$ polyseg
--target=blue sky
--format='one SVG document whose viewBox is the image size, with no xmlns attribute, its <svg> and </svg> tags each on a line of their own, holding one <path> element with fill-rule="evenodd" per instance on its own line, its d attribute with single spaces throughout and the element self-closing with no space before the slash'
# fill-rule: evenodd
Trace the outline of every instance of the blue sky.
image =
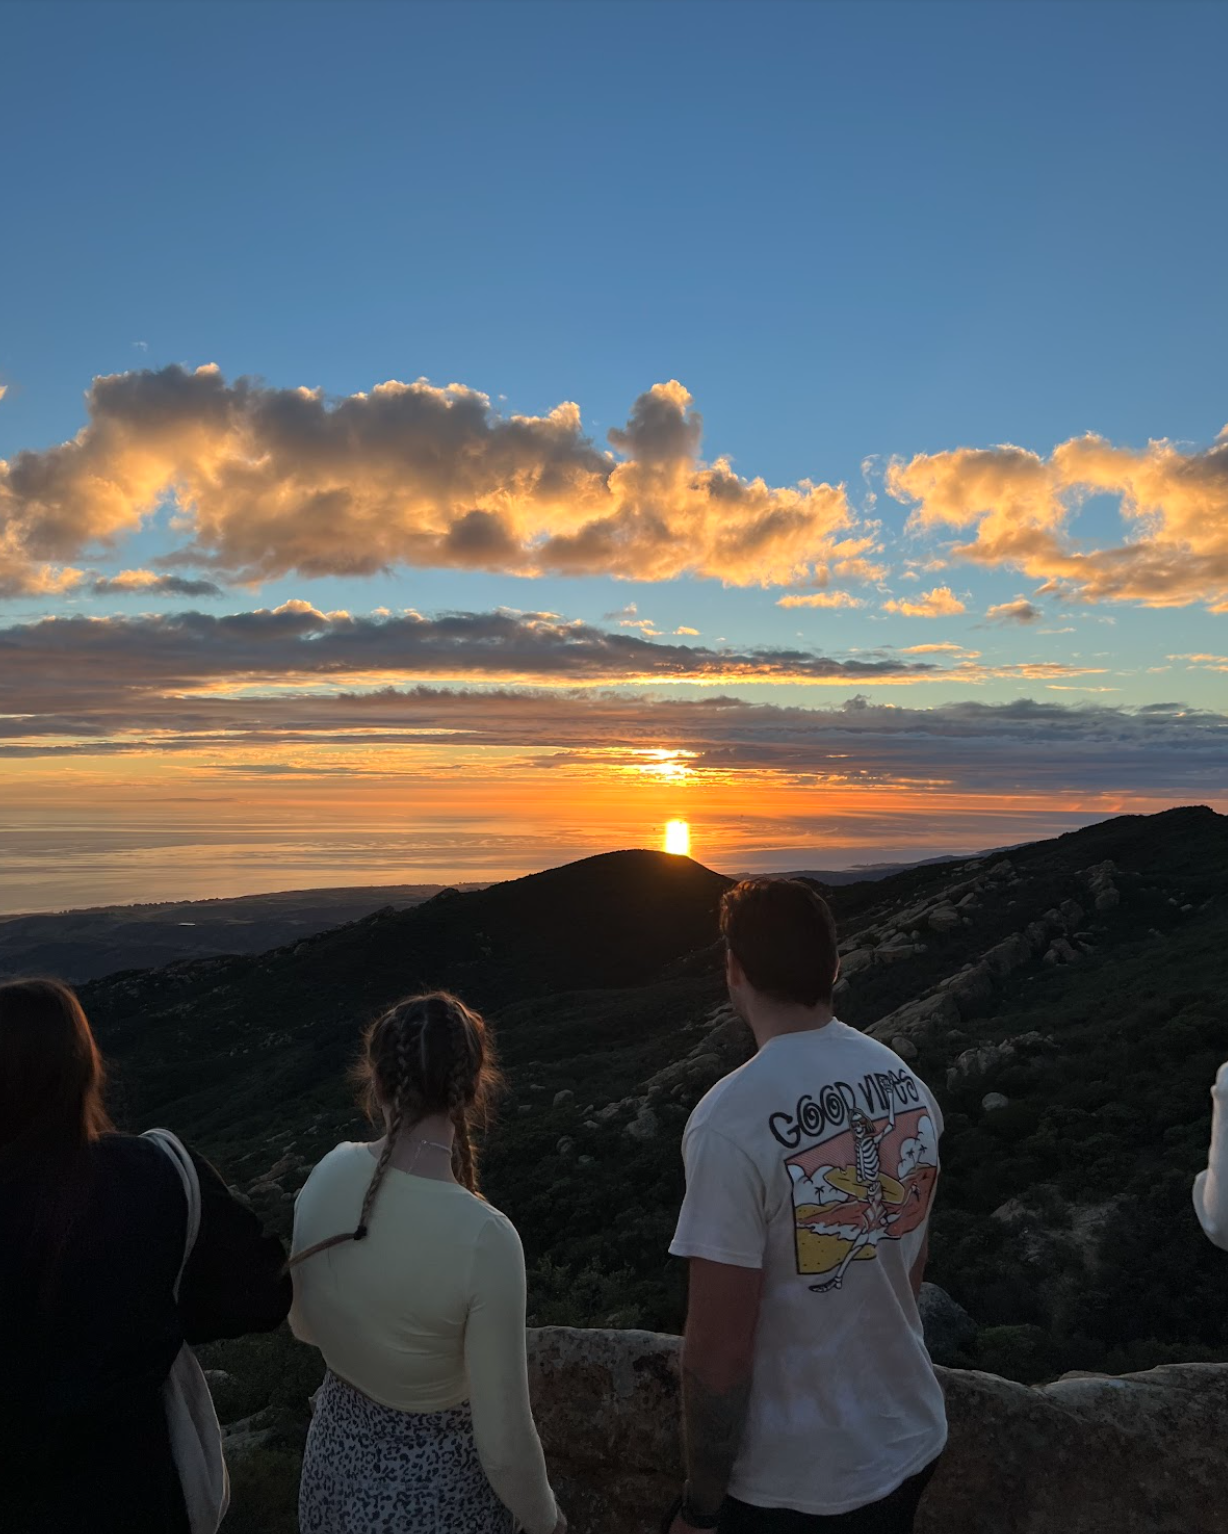
<svg viewBox="0 0 1228 1534">
<path fill-rule="evenodd" d="M 1228 106 L 1222 75 L 1228 12 L 1217 3 L 1097 4 L 111 4 L 6 5 L 7 230 L 0 254 L 0 458 L 49 453 L 88 423 L 83 396 L 95 376 L 216 363 L 228 384 L 243 376 L 340 400 L 390 379 L 460 385 L 490 396 L 493 413 L 541 416 L 572 400 L 598 452 L 650 387 L 678 379 L 703 417 L 702 463 L 726 456 L 742 481 L 843 485 L 858 534 L 872 524 L 874 580 L 828 579 L 860 607 L 779 608 L 783 585 L 682 573 L 648 580 L 399 562 L 362 577 L 299 564 L 255 584 L 235 570 L 173 568 L 223 588 L 186 605 L 216 615 L 303 601 L 322 611 L 541 609 L 614 632 L 698 630 L 694 643 L 744 652 L 790 646 L 844 657 L 940 643 L 977 651 L 981 674 L 890 687 L 907 705 L 1103 698 L 1126 708 L 1177 700 L 1207 711 L 1223 706 L 1228 552 L 1214 538 L 1170 589 L 1156 586 L 1190 552 L 1190 517 L 1228 520 L 1216 439 L 1228 420 L 1228 309 L 1223 282 L 1228 204 L 1220 192 Z M 1063 576 L 1051 552 L 1027 568 L 979 524 L 904 530 L 919 501 L 889 494 L 887 465 L 938 456 L 954 487 L 967 467 L 942 455 L 1010 443 L 1040 457 L 1090 431 L 1147 474 L 1151 439 L 1176 445 L 1160 495 L 1168 542 L 1146 581 L 1110 590 L 1109 563 L 1076 596 L 1038 589 Z M 47 539 L 28 505 L 10 513 L 25 556 L 88 572 L 75 586 L 17 582 L 0 605 L 0 628 L 50 617 L 177 612 L 185 601 L 90 591 L 94 577 L 159 564 L 184 541 L 165 506 L 117 541 Z M 1074 548 L 1127 549 L 1141 534 L 1119 518 L 1119 487 L 1066 482 Z M 738 697 L 827 707 L 849 695 L 779 678 L 739 685 Z M 913 618 L 886 608 L 946 588 L 965 611 Z M 1214 487 L 1201 512 L 1177 502 L 1192 471 Z M 1026 623 L 984 615 L 1019 597 L 1043 612 Z M 1035 664 L 1072 665 L 1072 675 L 1021 676 Z M 975 558 L 950 555 L 955 540 L 978 543 Z"/>
</svg>

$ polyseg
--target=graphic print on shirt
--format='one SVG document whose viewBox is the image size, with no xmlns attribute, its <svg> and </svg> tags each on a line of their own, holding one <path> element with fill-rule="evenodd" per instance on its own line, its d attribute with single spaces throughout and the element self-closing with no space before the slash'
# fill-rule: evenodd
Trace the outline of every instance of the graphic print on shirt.
<svg viewBox="0 0 1228 1534">
<path fill-rule="evenodd" d="M 875 1260 L 880 1242 L 897 1239 L 919 1227 L 928 1214 L 938 1173 L 937 1132 L 914 1077 L 902 1071 L 870 1074 L 856 1082 L 829 1082 L 816 1096 L 802 1095 L 793 1111 L 772 1114 L 768 1125 L 775 1139 L 791 1153 L 784 1163 L 792 1184 L 797 1272 L 820 1279 L 809 1287 L 819 1293 L 842 1288 L 854 1262 Z"/>
</svg>

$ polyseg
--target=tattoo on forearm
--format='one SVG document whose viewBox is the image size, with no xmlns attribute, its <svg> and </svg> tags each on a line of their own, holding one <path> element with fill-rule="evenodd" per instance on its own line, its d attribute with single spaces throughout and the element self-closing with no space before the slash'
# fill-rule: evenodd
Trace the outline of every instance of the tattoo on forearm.
<svg viewBox="0 0 1228 1534">
<path fill-rule="evenodd" d="M 725 1390 L 715 1391 L 684 1366 L 683 1375 L 683 1413 L 687 1477 L 694 1502 L 703 1509 L 715 1509 L 723 1499 L 742 1438 L 749 1400 L 751 1381 L 749 1374 Z"/>
</svg>

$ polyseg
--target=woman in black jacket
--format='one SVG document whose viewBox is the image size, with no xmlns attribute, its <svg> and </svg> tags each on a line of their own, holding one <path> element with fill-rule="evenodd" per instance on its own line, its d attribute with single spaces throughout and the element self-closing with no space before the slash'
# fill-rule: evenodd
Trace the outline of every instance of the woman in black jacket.
<svg viewBox="0 0 1228 1534">
<path fill-rule="evenodd" d="M 74 992 L 51 980 L 0 983 L 0 1529 L 17 1534 L 186 1534 L 188 1522 L 168 1438 L 160 1389 L 181 1346 L 275 1328 L 288 1312 L 291 1295 L 282 1246 L 230 1192 L 210 1164 L 193 1155 L 202 1193 L 199 1233 L 176 1300 L 173 1293 L 183 1256 L 188 1211 L 180 1176 L 166 1153 L 150 1140 L 114 1133 L 103 1104 L 104 1069 L 88 1023 Z"/>
</svg>

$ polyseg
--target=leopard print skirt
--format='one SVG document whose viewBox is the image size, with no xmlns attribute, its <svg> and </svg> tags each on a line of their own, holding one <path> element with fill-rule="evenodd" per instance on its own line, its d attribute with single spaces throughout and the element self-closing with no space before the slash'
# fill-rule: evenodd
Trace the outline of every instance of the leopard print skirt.
<svg viewBox="0 0 1228 1534">
<path fill-rule="evenodd" d="M 511 1534 L 515 1523 L 487 1480 L 476 1451 L 468 1403 L 437 1413 L 413 1413 L 379 1405 L 329 1372 L 318 1395 L 305 1450 L 299 1501 L 301 1534 Z"/>
</svg>

